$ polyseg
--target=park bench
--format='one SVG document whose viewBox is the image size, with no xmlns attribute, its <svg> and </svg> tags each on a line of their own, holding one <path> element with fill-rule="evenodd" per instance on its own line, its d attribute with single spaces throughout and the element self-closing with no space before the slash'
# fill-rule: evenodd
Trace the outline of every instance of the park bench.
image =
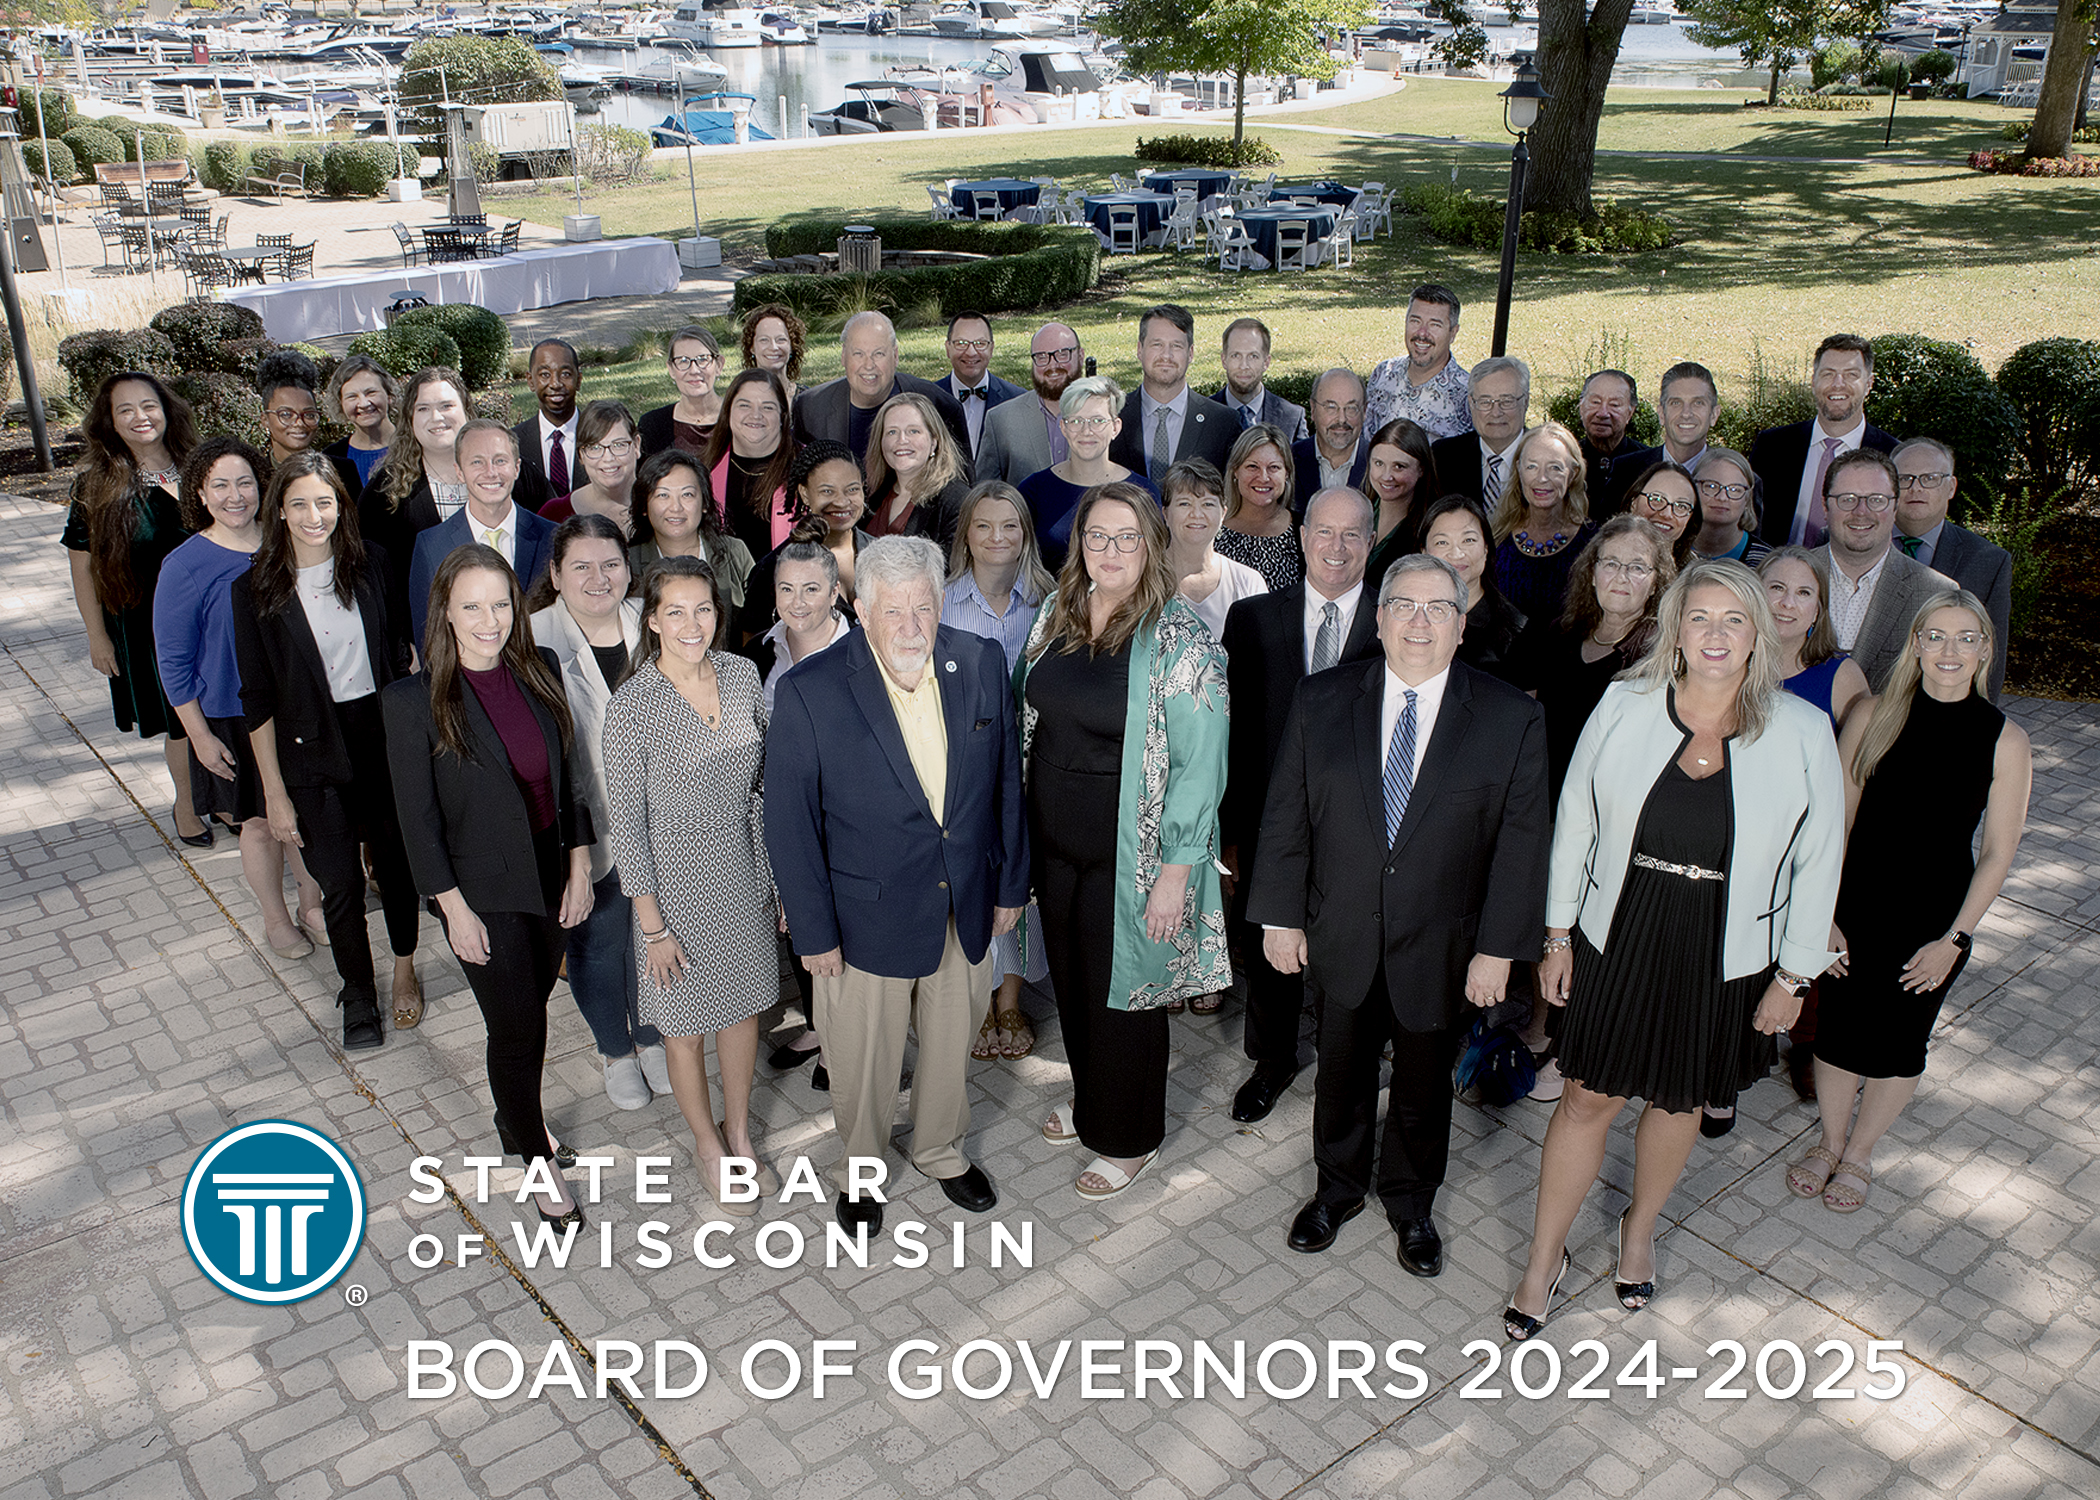
<svg viewBox="0 0 2100 1500">
<path fill-rule="evenodd" d="M 140 185 L 142 170 L 147 183 L 179 184 L 188 182 L 192 175 L 190 162 L 182 157 L 138 162 L 100 163 L 94 169 L 97 183 L 129 186 L 135 188 Z"/>
<path fill-rule="evenodd" d="M 297 191 L 303 196 L 310 196 L 306 181 L 307 163 L 282 163 L 282 169 L 274 174 L 252 174 L 247 176 L 245 186 L 249 192 L 266 189 L 275 197 L 281 197 L 286 191 Z"/>
</svg>

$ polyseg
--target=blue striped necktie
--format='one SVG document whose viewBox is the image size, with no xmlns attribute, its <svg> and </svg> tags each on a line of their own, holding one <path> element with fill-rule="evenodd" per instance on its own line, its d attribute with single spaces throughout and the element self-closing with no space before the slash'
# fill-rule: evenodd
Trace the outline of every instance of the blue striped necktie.
<svg viewBox="0 0 2100 1500">
<path fill-rule="evenodd" d="M 1405 693 L 1405 707 L 1391 739 L 1384 769 L 1383 787 L 1388 847 L 1394 846 L 1412 792 L 1417 731 L 1417 693 L 1409 688 Z"/>
</svg>

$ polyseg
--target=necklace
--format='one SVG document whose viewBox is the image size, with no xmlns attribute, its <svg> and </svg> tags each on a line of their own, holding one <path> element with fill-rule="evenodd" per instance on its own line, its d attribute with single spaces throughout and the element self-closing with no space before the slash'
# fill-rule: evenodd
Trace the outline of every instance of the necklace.
<svg viewBox="0 0 2100 1500">
<path fill-rule="evenodd" d="M 1523 529 L 1511 533 L 1511 538 L 1521 554 L 1532 557 L 1543 557 L 1555 554 L 1565 546 L 1569 538 L 1567 532 L 1557 530 L 1549 540 L 1544 542 L 1534 541 Z"/>
</svg>

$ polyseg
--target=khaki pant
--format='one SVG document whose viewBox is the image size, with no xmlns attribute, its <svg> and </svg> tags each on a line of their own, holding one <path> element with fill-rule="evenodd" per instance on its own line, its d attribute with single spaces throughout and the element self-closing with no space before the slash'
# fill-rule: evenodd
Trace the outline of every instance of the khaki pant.
<svg viewBox="0 0 2100 1500">
<path fill-rule="evenodd" d="M 963 953 L 951 918 L 940 963 L 932 974 L 916 979 L 887 978 L 846 966 L 842 975 L 814 979 L 814 1017 L 831 1083 L 831 1102 L 847 1157 L 884 1158 L 891 1138 L 907 1034 L 915 1025 L 920 1043 L 911 1099 L 913 1165 L 936 1179 L 958 1176 L 970 1166 L 960 1147 L 969 1124 L 967 1071 L 974 1026 L 988 1001 L 990 986 L 990 950 L 983 961 L 972 965 Z M 834 1172 L 841 1188 L 848 1181 L 845 1161 Z"/>
</svg>

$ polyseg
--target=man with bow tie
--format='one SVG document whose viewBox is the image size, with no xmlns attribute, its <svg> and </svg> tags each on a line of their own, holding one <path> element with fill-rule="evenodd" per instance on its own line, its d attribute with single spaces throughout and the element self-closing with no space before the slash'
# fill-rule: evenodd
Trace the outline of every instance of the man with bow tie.
<svg viewBox="0 0 2100 1500">
<path fill-rule="evenodd" d="M 952 317 L 947 334 L 946 351 L 951 363 L 951 372 L 935 382 L 957 400 L 966 417 L 972 459 L 976 458 L 984 430 L 986 413 L 996 406 L 1023 393 L 1020 388 L 988 372 L 994 342 L 988 319 L 980 313 L 965 310 Z"/>
</svg>

